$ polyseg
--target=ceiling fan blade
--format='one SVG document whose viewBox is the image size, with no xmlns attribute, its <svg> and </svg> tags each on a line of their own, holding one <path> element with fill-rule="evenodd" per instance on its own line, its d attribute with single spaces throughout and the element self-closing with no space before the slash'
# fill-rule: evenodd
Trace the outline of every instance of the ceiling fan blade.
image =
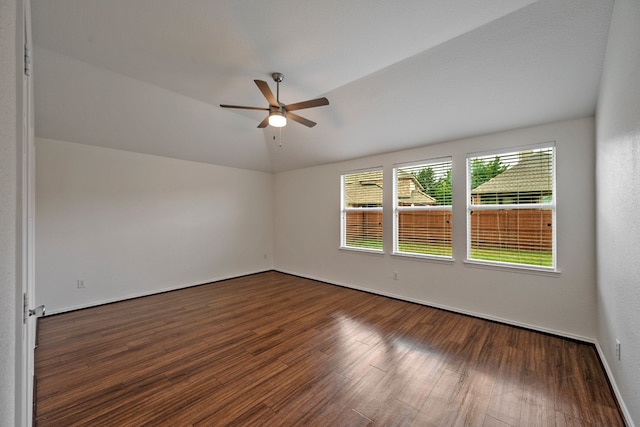
<svg viewBox="0 0 640 427">
<path fill-rule="evenodd" d="M 316 123 L 312 121 L 290 112 L 287 112 L 286 115 L 287 118 L 297 122 L 311 128 L 312 127 L 316 125 Z"/>
<path fill-rule="evenodd" d="M 260 80 L 254 80 L 259 89 L 270 105 L 275 107 L 279 107 L 279 105 L 277 101 L 267 83 L 267 82 Z"/>
<path fill-rule="evenodd" d="M 269 111 L 269 108 L 257 107 L 244 106 L 230 105 L 224 104 L 220 104 L 220 107 L 225 108 L 245 109 L 252 110 L 256 110 Z"/>
<path fill-rule="evenodd" d="M 329 102 L 327 98 L 323 97 L 324 98 L 320 98 L 287 105 L 284 107 L 288 111 L 292 111 L 320 106 L 329 105 Z"/>
<path fill-rule="evenodd" d="M 269 118 L 269 116 L 266 116 L 264 120 L 260 122 L 260 124 L 256 127 L 261 128 L 266 128 L 269 123 L 268 124 Z"/>
</svg>

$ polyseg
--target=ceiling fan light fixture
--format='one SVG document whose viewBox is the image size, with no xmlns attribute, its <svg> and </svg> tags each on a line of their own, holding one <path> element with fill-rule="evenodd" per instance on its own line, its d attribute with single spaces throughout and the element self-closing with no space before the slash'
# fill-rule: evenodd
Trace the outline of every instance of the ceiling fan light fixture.
<svg viewBox="0 0 640 427">
<path fill-rule="evenodd" d="M 285 115 L 284 112 L 280 111 L 272 111 L 269 116 L 269 117 L 268 121 L 270 126 L 277 127 L 282 127 L 286 126 L 287 120 Z"/>
</svg>

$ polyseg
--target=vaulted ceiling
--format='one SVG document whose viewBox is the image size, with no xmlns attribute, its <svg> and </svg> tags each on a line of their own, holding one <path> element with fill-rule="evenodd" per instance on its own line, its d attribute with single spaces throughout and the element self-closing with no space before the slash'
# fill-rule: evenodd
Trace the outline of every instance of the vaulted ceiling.
<svg viewBox="0 0 640 427">
<path fill-rule="evenodd" d="M 32 0 L 36 136 L 247 169 L 270 171 L 289 170 L 537 124 L 592 115 L 595 110 L 613 0 L 404 0 L 400 1 L 344 0 L 303 1 L 297 0 Z M 312 129 L 290 122 L 283 130 L 256 127 L 266 114 L 261 111 L 221 109 L 219 103 L 267 106 L 253 79 L 266 80 L 276 92 L 270 74 L 276 71 L 286 74 L 280 89 L 280 99 L 287 104 L 326 95 L 331 105 L 297 112 L 319 124 Z"/>
</svg>

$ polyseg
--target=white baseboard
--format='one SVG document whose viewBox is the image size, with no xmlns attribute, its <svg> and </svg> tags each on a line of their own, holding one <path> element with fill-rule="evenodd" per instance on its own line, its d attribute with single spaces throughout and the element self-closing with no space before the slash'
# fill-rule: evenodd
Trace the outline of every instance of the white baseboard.
<svg viewBox="0 0 640 427">
<path fill-rule="evenodd" d="M 280 269 L 276 269 L 276 271 L 326 283 L 379 295 L 435 308 L 492 321 L 544 333 L 593 344 L 597 342 L 592 338 L 578 335 L 525 323 L 490 315 L 475 312 L 441 304 L 426 300 L 418 299 L 392 293 L 335 281 L 328 281 L 328 280 L 294 272 Z"/>
<path fill-rule="evenodd" d="M 242 274 L 221 276 L 205 282 L 194 283 L 157 289 L 144 292 L 131 294 L 102 300 L 92 301 L 88 303 L 67 307 L 60 309 L 51 311 L 47 311 L 46 316 L 64 313 L 98 306 L 152 295 L 159 294 L 201 285 L 218 282 L 268 271 L 274 271 L 270 267 L 269 269 L 247 272 Z"/>
<path fill-rule="evenodd" d="M 595 346 L 600 360 L 604 368 L 610 384 L 617 400 L 626 423 L 628 427 L 636 427 L 631 417 L 631 415 L 622 398 L 621 394 L 606 358 L 602 349 L 599 343 L 595 341 Z"/>
<path fill-rule="evenodd" d="M 368 288 L 356 286 L 350 284 L 318 278 L 296 272 L 277 269 L 276 271 L 326 283 L 379 295 L 427 306 L 497 322 L 570 339 L 580 341 L 594 345 L 600 360 L 605 369 L 605 373 L 613 390 L 626 424 L 629 427 L 635 427 L 635 425 L 621 395 L 603 352 L 597 340 L 592 338 L 577 335 L 565 332 L 537 326 L 489 315 L 474 312 L 427 301 L 403 296 Z"/>
<path fill-rule="evenodd" d="M 224 276 L 202 283 L 196 283 L 166 288 L 115 298 L 92 302 L 88 304 L 70 307 L 47 313 L 47 316 L 127 300 L 201 285 L 269 271 L 276 271 L 321 282 L 405 301 L 484 319 L 553 335 L 592 344 L 595 346 L 598 356 L 604 368 L 626 423 L 628 427 L 636 427 L 624 402 L 600 345 L 595 339 L 529 324 L 475 312 L 428 301 L 363 287 L 341 282 L 332 281 L 303 274 L 297 272 L 278 269 L 266 269 L 233 276 Z"/>
</svg>

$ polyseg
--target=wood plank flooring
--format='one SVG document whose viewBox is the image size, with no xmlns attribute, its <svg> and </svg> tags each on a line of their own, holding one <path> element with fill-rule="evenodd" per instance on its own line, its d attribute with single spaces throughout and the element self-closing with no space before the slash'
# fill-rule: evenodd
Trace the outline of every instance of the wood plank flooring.
<svg viewBox="0 0 640 427">
<path fill-rule="evenodd" d="M 43 318 L 39 321 L 39 346 L 36 352 L 37 398 L 36 422 L 38 426 L 219 426 L 223 425 L 274 426 L 312 425 L 317 426 L 624 426 L 623 421 L 593 347 L 586 344 L 274 272 L 269 272 Z"/>
</svg>

